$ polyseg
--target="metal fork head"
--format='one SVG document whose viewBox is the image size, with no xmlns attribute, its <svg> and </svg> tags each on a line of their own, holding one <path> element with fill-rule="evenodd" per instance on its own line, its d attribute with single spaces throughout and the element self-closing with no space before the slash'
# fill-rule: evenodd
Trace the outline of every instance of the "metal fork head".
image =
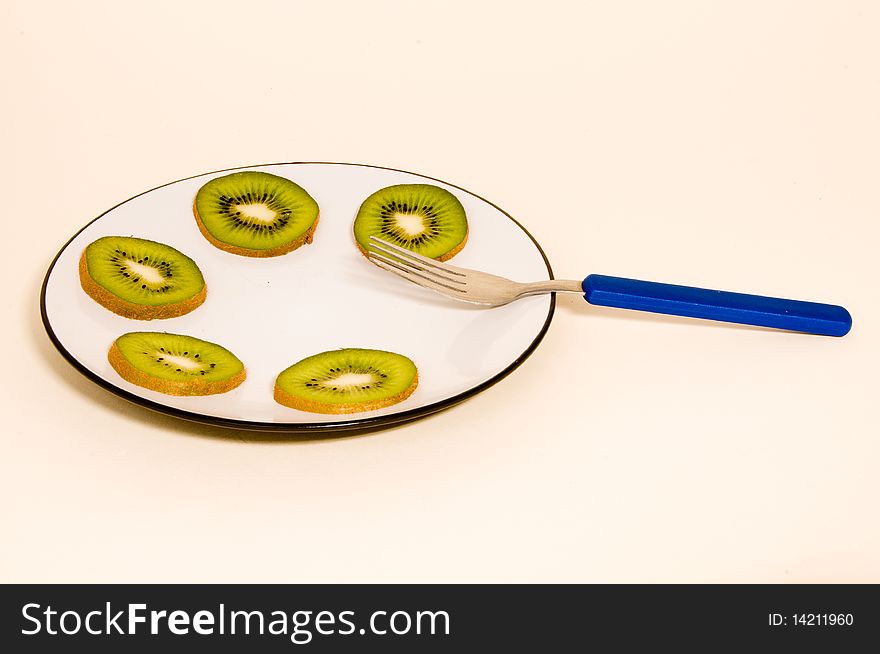
<svg viewBox="0 0 880 654">
<path fill-rule="evenodd" d="M 457 267 L 431 259 L 371 235 L 367 250 L 368 258 L 378 266 L 420 286 L 430 289 L 453 299 L 491 306 L 502 306 L 521 296 L 522 285 L 507 279 L 478 271 Z"/>
</svg>

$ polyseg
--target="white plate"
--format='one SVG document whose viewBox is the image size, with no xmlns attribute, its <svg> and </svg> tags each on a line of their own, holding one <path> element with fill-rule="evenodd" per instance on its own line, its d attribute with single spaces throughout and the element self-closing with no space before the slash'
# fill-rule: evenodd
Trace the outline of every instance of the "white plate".
<svg viewBox="0 0 880 654">
<path fill-rule="evenodd" d="M 245 167 L 237 170 L 257 169 L 289 178 L 306 189 L 320 205 L 320 219 L 313 243 L 280 257 L 261 259 L 228 254 L 211 245 L 198 230 L 191 209 L 195 193 L 205 183 L 230 171 L 213 172 L 164 185 L 123 202 L 89 223 L 66 244 L 47 272 L 41 302 L 44 325 L 55 346 L 79 370 L 96 383 L 136 403 L 186 419 L 241 428 L 274 431 L 317 431 L 357 429 L 409 420 L 447 407 L 492 385 L 522 363 L 540 342 L 551 321 L 555 302 L 551 295 L 530 297 L 500 308 L 488 309 L 457 302 L 415 286 L 369 263 L 355 248 L 351 224 L 362 201 L 375 190 L 397 183 L 433 183 L 454 193 L 465 207 L 469 222 L 469 241 L 452 262 L 523 281 L 549 280 L 553 273 L 540 247 L 522 226 L 497 206 L 457 186 L 404 171 L 354 164 L 320 163 L 289 163 Z M 93 240 L 107 235 L 133 236 L 167 243 L 194 259 L 202 270 L 209 291 L 204 305 L 187 315 L 165 320 L 143 321 L 125 319 L 99 306 L 80 288 L 77 265 L 81 252 Z M 284 407 L 272 400 L 273 382 L 280 371 L 310 354 L 346 347 L 374 348 L 398 352 L 412 358 L 419 370 L 419 387 L 406 401 L 384 409 L 345 416 L 315 414 Z M 229 393 L 202 397 L 176 397 L 141 388 L 120 378 L 107 361 L 107 350 L 116 337 L 130 331 L 169 331 L 215 342 L 234 352 L 246 365 L 247 381 Z"/>
</svg>

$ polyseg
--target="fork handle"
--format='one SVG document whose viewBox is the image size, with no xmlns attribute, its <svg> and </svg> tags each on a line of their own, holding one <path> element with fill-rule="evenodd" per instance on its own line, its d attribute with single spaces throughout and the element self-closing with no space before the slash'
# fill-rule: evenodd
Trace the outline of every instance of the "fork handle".
<svg viewBox="0 0 880 654">
<path fill-rule="evenodd" d="M 849 312 L 841 306 L 706 289 L 593 274 L 584 279 L 582 285 L 586 300 L 591 304 L 612 307 L 744 324 L 830 336 L 843 336 L 850 330 L 852 322 Z"/>
</svg>

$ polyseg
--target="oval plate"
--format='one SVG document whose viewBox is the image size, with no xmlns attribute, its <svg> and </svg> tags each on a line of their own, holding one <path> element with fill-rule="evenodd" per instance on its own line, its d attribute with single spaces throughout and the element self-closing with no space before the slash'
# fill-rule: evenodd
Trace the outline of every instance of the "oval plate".
<svg viewBox="0 0 880 654">
<path fill-rule="evenodd" d="M 41 292 L 42 319 L 51 341 L 68 361 L 93 382 L 139 405 L 187 420 L 247 430 L 313 433 L 367 429 L 405 422 L 447 408 L 491 386 L 519 366 L 539 344 L 551 322 L 556 301 L 552 295 L 530 297 L 494 310 L 457 302 L 411 284 L 369 263 L 355 248 L 351 224 L 362 201 L 374 191 L 393 184 L 430 183 L 448 189 L 464 204 L 469 220 L 469 241 L 452 263 L 524 281 L 552 279 L 551 266 L 537 242 L 518 222 L 494 204 L 460 187 L 436 179 L 399 170 L 359 164 L 304 162 L 253 166 L 212 172 L 169 183 L 131 198 L 100 215 L 71 238 L 51 264 Z M 233 255 L 215 248 L 200 234 L 191 210 L 194 196 L 203 183 L 234 170 L 259 170 L 289 178 L 305 188 L 320 205 L 320 220 L 312 243 L 280 257 L 261 259 Z M 109 235 L 134 236 L 169 244 L 194 259 L 203 271 L 208 289 L 207 301 L 195 311 L 177 318 L 149 321 L 129 320 L 105 310 L 80 288 L 77 265 L 83 249 L 97 238 Z M 281 370 L 311 354 L 346 347 L 373 348 L 398 352 L 411 358 L 419 368 L 419 387 L 406 401 L 384 409 L 345 416 L 307 413 L 281 406 L 272 399 L 274 379 Z M 119 377 L 106 358 L 114 338 L 131 331 L 164 331 L 194 336 L 227 347 L 246 364 L 248 379 L 235 390 L 214 396 L 182 397 L 166 395 L 133 385 Z"/>
</svg>

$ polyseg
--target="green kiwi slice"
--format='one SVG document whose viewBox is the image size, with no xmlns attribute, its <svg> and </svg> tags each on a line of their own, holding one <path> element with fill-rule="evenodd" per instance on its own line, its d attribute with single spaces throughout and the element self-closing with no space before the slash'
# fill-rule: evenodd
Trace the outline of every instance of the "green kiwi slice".
<svg viewBox="0 0 880 654">
<path fill-rule="evenodd" d="M 312 241 L 319 214 L 318 204 L 303 188 L 288 179 L 263 172 L 245 171 L 218 177 L 203 185 L 197 193 L 193 208 L 198 227 L 207 240 L 220 249 L 239 255 L 255 257 L 271 257 L 284 254 Z"/>
<path fill-rule="evenodd" d="M 200 396 L 228 392 L 245 381 L 246 373 L 243 363 L 231 352 L 219 345 L 189 336 L 160 332 L 131 332 L 121 336 L 114 341 L 108 353 L 109 362 L 122 378 L 136 385 L 170 395 L 185 396 Z"/>
<path fill-rule="evenodd" d="M 356 242 L 362 253 L 366 254 L 371 235 L 409 249 L 424 256 L 442 261 L 450 259 L 464 247 L 468 236 L 468 223 L 464 208 L 459 200 L 450 192 L 437 186 L 422 184 L 404 184 L 387 187 L 373 193 L 362 203 L 355 219 L 353 229 Z"/>
<path fill-rule="evenodd" d="M 328 414 L 346 414 L 374 410 L 401 402 L 412 394 L 418 383 L 418 374 L 415 364 L 408 358 L 402 355 L 381 350 L 349 348 L 320 353 L 303 359 L 281 372 L 276 380 L 274 392 L 275 400 L 282 405 L 309 412 Z"/>
<path fill-rule="evenodd" d="M 201 305 L 205 300 L 207 291 L 205 281 L 199 268 L 193 260 L 171 246 L 148 240 L 130 237 L 111 236 L 98 239 L 87 246 L 80 259 L 79 270 L 81 286 L 88 295 L 110 311 L 128 318 L 146 320 L 171 318 L 186 314 Z"/>
</svg>

